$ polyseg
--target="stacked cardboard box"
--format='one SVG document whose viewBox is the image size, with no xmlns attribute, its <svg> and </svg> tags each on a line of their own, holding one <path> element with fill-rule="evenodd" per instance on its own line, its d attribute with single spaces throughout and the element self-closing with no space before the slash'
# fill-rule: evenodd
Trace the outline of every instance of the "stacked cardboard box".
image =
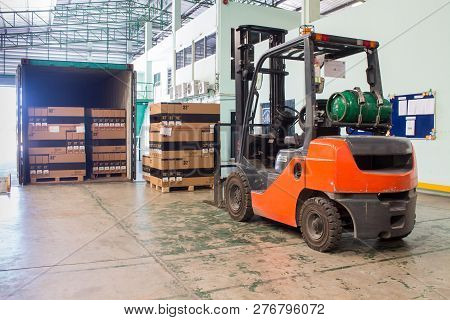
<svg viewBox="0 0 450 320">
<path fill-rule="evenodd" d="M 89 151 L 88 155 L 89 161 L 90 175 L 92 179 L 103 177 L 126 177 L 127 173 L 127 144 L 126 140 L 127 136 L 126 129 L 126 109 L 88 109 L 87 113 L 88 117 L 89 132 L 88 143 Z"/>
<path fill-rule="evenodd" d="M 48 182 L 79 181 L 83 181 L 86 171 L 85 136 L 85 127 L 84 108 L 80 107 L 37 107 L 28 109 L 29 120 L 28 127 L 28 137 L 29 171 L 31 183 Z"/>
<path fill-rule="evenodd" d="M 149 155 L 143 157 L 143 166 L 144 178 L 153 185 L 161 188 L 163 192 L 169 191 L 171 187 L 188 187 L 192 190 L 196 186 L 212 186 L 214 170 L 214 126 L 220 119 L 220 109 L 218 104 L 184 103 L 158 103 L 150 106 L 150 148 Z"/>
</svg>

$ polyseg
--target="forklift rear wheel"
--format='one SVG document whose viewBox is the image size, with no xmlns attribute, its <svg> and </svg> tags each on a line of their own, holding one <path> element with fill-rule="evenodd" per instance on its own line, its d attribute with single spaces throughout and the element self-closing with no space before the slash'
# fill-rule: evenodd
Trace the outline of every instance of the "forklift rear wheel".
<svg viewBox="0 0 450 320">
<path fill-rule="evenodd" d="M 226 206 L 231 217 L 234 220 L 241 222 L 249 221 L 254 215 L 252 209 L 250 189 L 249 183 L 246 177 L 243 173 L 239 171 L 235 171 L 230 174 L 227 179 L 225 191 Z"/>
<path fill-rule="evenodd" d="M 316 251 L 325 252 L 332 250 L 338 245 L 342 232 L 341 218 L 337 206 L 331 201 L 322 197 L 316 197 L 306 200 L 300 210 L 299 220 L 303 237 L 308 246 Z"/>
</svg>

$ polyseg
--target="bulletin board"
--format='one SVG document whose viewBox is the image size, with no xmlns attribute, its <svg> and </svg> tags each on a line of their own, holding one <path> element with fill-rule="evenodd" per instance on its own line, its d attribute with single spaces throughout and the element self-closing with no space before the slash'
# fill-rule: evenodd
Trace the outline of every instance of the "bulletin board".
<svg viewBox="0 0 450 320">
<path fill-rule="evenodd" d="M 425 139 L 435 127 L 435 97 L 433 93 L 430 92 L 425 94 L 421 93 L 395 96 L 391 99 L 393 109 L 392 116 L 392 124 L 391 135 L 401 137 L 405 137 L 415 139 Z"/>
</svg>

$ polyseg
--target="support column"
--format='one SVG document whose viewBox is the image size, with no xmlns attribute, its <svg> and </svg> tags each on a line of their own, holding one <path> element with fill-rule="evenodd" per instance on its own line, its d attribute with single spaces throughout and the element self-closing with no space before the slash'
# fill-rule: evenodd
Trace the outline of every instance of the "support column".
<svg viewBox="0 0 450 320">
<path fill-rule="evenodd" d="M 315 21 L 320 19 L 320 0 L 303 0 L 303 5 L 302 16 L 303 24 L 310 24 Z"/>
<path fill-rule="evenodd" d="M 146 22 L 145 25 L 145 51 L 146 61 L 145 72 L 145 76 L 144 80 L 146 84 L 151 83 L 153 82 L 152 75 L 152 61 L 150 60 L 149 51 L 152 48 L 153 44 L 152 40 L 153 32 L 152 22 Z M 148 88 L 149 91 L 152 88 Z"/>
<path fill-rule="evenodd" d="M 172 0 L 172 32 L 173 50 L 173 54 L 172 75 L 172 87 L 174 87 L 175 89 L 176 83 L 176 31 L 181 28 L 181 0 Z"/>
</svg>

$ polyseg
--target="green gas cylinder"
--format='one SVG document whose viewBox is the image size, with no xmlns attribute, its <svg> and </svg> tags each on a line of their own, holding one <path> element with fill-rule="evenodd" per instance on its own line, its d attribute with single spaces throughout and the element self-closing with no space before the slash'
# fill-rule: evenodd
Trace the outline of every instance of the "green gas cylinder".
<svg viewBox="0 0 450 320">
<path fill-rule="evenodd" d="M 360 112 L 362 117 L 362 123 L 376 123 L 377 116 L 379 112 L 380 118 L 379 123 L 388 123 L 392 112 L 392 105 L 387 99 L 383 99 L 383 103 L 378 111 L 377 99 L 375 93 L 367 92 L 362 93 L 366 101 L 360 105 L 358 101 L 358 95 L 357 91 L 351 90 L 346 90 L 346 91 L 335 93 L 330 97 L 327 103 L 326 110 L 328 116 L 330 120 L 343 123 L 358 123 Z"/>
</svg>

